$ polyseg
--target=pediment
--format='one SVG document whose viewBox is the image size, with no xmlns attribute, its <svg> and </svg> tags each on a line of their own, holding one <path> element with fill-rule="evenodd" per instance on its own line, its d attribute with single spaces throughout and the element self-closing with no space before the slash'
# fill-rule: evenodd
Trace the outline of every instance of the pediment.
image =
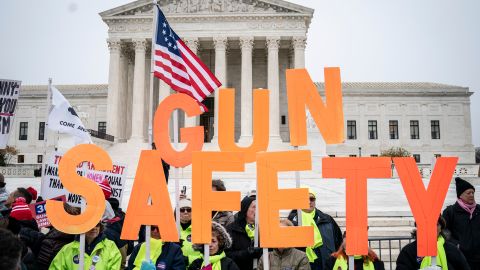
<svg viewBox="0 0 480 270">
<path fill-rule="evenodd" d="M 244 14 L 273 14 L 277 13 L 304 14 L 313 15 L 313 9 L 305 7 L 281 0 L 159 0 L 158 2 L 163 12 L 167 14 L 197 14 L 201 15 L 206 14 Z M 140 0 L 112 9 L 100 13 L 101 18 L 110 17 L 131 16 L 151 14 L 153 9 L 152 0 Z"/>
</svg>

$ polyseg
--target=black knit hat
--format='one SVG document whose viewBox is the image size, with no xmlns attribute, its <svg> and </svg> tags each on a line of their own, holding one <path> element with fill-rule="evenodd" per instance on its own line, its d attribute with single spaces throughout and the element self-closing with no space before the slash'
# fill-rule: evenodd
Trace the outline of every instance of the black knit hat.
<svg viewBox="0 0 480 270">
<path fill-rule="evenodd" d="M 475 192 L 475 189 L 473 185 L 472 185 L 468 182 L 459 177 L 457 177 L 455 178 L 456 186 L 457 198 L 459 198 L 463 192 L 464 192 L 469 189 L 473 189 Z"/>
</svg>

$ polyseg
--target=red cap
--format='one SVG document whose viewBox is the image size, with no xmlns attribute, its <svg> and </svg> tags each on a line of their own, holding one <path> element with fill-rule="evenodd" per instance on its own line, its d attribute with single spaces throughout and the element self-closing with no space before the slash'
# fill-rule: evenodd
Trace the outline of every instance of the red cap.
<svg viewBox="0 0 480 270">
<path fill-rule="evenodd" d="M 105 198 L 106 199 L 110 198 L 112 191 L 111 186 L 109 184 L 107 179 L 105 179 L 100 183 L 97 184 L 101 187 L 101 188 L 104 194 Z"/>
<path fill-rule="evenodd" d="M 18 197 L 13 204 L 12 210 L 9 216 L 17 220 L 32 220 L 33 218 L 31 211 L 26 202 L 25 198 L 21 197 Z"/>
<path fill-rule="evenodd" d="M 32 200 L 37 200 L 37 191 L 32 187 L 28 187 L 26 190 L 31 194 L 32 198 Z"/>
</svg>

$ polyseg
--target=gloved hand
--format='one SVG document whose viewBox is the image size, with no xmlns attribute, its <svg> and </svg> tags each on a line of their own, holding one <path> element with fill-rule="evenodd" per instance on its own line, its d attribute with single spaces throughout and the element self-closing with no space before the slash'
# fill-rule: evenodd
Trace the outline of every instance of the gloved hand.
<svg viewBox="0 0 480 270">
<path fill-rule="evenodd" d="M 259 247 L 248 247 L 247 250 L 248 254 L 253 257 L 258 259 L 259 258 L 261 257 L 263 253 L 263 249 Z"/>
<path fill-rule="evenodd" d="M 140 270 L 156 270 L 156 268 L 154 264 L 151 260 L 147 261 L 143 261 L 141 266 Z"/>
</svg>

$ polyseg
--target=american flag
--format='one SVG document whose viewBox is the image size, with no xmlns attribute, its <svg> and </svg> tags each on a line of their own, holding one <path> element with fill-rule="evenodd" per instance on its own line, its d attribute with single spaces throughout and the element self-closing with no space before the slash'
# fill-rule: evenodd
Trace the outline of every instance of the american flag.
<svg viewBox="0 0 480 270">
<path fill-rule="evenodd" d="M 158 14 L 156 40 L 154 54 L 154 76 L 166 82 L 175 91 L 186 94 L 197 100 L 205 112 L 207 108 L 200 103 L 218 88 L 222 85 L 208 68 L 185 44 L 169 25 L 163 13 L 157 4 Z"/>
</svg>

